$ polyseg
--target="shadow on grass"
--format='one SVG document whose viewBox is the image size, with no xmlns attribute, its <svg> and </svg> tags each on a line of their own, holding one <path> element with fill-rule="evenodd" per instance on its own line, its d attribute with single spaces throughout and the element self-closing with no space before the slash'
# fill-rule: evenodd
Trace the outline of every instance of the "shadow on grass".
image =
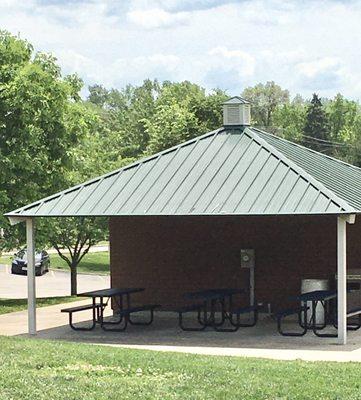
<svg viewBox="0 0 361 400">
<path fill-rule="evenodd" d="M 0 315 L 13 312 L 27 310 L 27 299 L 0 299 Z M 79 300 L 76 296 L 68 296 L 64 297 L 39 298 L 37 298 L 36 303 L 37 307 L 42 307 L 54 305 Z"/>
</svg>

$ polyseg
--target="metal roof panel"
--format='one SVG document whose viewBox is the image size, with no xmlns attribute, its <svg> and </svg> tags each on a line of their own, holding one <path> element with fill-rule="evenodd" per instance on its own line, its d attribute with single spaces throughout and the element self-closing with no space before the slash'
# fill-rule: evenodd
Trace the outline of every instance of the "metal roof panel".
<svg viewBox="0 0 361 400">
<path fill-rule="evenodd" d="M 275 215 L 279 214 L 352 213 L 361 212 L 361 170 L 355 167 L 253 128 L 220 129 L 194 139 L 105 175 L 51 196 L 7 214 L 9 216 L 61 216 L 170 215 Z"/>
</svg>

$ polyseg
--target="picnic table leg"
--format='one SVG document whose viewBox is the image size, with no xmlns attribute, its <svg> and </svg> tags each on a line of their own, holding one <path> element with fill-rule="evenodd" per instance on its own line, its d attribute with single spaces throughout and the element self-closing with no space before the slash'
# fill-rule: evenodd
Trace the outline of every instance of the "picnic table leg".
<svg viewBox="0 0 361 400">
<path fill-rule="evenodd" d="M 224 297 L 220 299 L 219 300 L 221 307 L 221 318 L 220 322 L 217 323 L 215 319 L 214 321 L 214 326 L 220 326 L 224 324 L 226 317 L 226 307 L 225 303 L 226 303 L 225 297 Z"/>
<path fill-rule="evenodd" d="M 210 302 L 210 325 L 214 326 L 215 324 L 215 300 L 212 299 Z"/>
<path fill-rule="evenodd" d="M 78 331 L 90 331 L 94 329 L 96 324 L 94 318 L 92 324 L 88 327 L 76 327 L 73 323 L 72 314 L 70 311 L 69 316 L 69 325 L 73 330 Z"/>
<path fill-rule="evenodd" d="M 318 301 L 313 301 L 312 304 L 314 303 L 314 311 L 313 311 L 312 312 L 313 321 L 312 324 L 312 330 L 315 326 L 315 329 L 317 329 L 317 331 L 322 330 L 327 326 L 328 316 L 327 310 L 327 306 L 326 302 L 321 300 L 316 300 Z M 317 308 L 318 304 L 321 304 L 324 310 L 324 319 L 323 323 L 318 325 L 317 322 Z M 313 309 L 313 307 L 312 306 L 312 311 Z"/>
<path fill-rule="evenodd" d="M 328 338 L 333 338 L 338 336 L 337 333 L 319 333 L 319 329 L 320 330 L 324 329 L 325 326 L 321 326 L 321 328 L 317 327 L 316 320 L 316 309 L 318 301 L 312 301 L 312 314 L 313 324 L 312 329 L 314 334 L 319 337 Z"/>
<path fill-rule="evenodd" d="M 111 322 L 103 323 L 102 328 L 105 331 L 119 332 L 123 332 L 127 327 L 128 322 L 127 318 L 124 318 L 124 325 L 120 328 L 109 328 L 106 326 L 111 325 L 118 325 L 123 321 L 123 317 L 120 317 L 120 320 L 116 322 Z"/>
<path fill-rule="evenodd" d="M 205 326 L 205 328 L 208 324 L 208 320 L 207 305 L 207 301 L 204 301 L 202 309 L 203 309 L 203 321 L 201 317 L 202 313 L 201 309 L 198 310 L 197 318 L 200 325 Z"/>
<path fill-rule="evenodd" d="M 130 313 L 128 317 L 128 322 L 132 325 L 144 326 L 148 326 L 152 324 L 154 319 L 154 308 L 150 308 L 152 309 L 149 309 L 150 314 L 149 319 L 148 321 L 142 321 L 144 322 L 138 321 L 132 321 Z"/>
<path fill-rule="evenodd" d="M 178 323 L 180 328 L 184 331 L 202 331 L 208 326 L 205 324 L 201 324 L 201 326 L 199 327 L 193 327 L 195 328 L 189 327 L 185 327 L 183 324 L 183 314 L 184 313 L 180 312 L 178 314 Z"/>
<path fill-rule="evenodd" d="M 131 306 L 130 298 L 130 294 L 128 293 L 127 292 L 126 297 L 127 308 L 130 308 Z M 124 316 L 126 324 L 129 322 L 130 322 L 130 315 L 128 314 Z M 153 316 L 152 317 L 153 319 Z"/>
<path fill-rule="evenodd" d="M 233 302 L 233 294 L 230 294 L 229 297 L 228 306 L 229 304 L 229 309 L 228 314 L 226 309 L 224 303 L 224 320 L 228 319 L 231 323 L 232 316 Z"/>
<path fill-rule="evenodd" d="M 93 307 L 93 324 L 95 325 L 97 321 L 97 316 L 98 310 L 97 310 L 95 298 L 93 297 L 92 301 Z"/>
<path fill-rule="evenodd" d="M 309 329 L 309 325 L 307 309 L 307 302 L 301 302 L 303 308 L 304 306 L 306 310 L 304 313 L 299 313 L 298 316 L 298 324 L 299 324 L 301 328 L 308 330 Z M 311 312 L 311 319 L 312 317 L 312 310 Z M 302 319 L 303 317 L 303 321 Z"/>
<path fill-rule="evenodd" d="M 104 321 L 104 318 L 102 318 L 102 327 L 105 325 L 119 325 L 123 320 L 123 316 L 119 316 L 119 319 L 118 319 L 114 321 Z M 119 304 L 115 299 L 115 301 L 119 307 L 120 310 L 122 310 L 122 298 L 123 297 L 119 296 Z M 104 310 L 105 306 L 101 301 L 101 310 Z"/>
<path fill-rule="evenodd" d="M 100 325 L 103 326 L 104 319 L 104 315 L 103 314 L 104 310 L 103 297 L 100 297 Z M 93 298 L 93 301 L 95 301 L 95 298 Z"/>
<path fill-rule="evenodd" d="M 221 307 L 221 312 L 222 318 L 220 322 L 213 325 L 214 329 L 219 332 L 236 332 L 239 328 L 240 317 L 237 313 L 236 318 L 237 322 L 235 324 L 232 320 L 232 314 L 231 310 L 227 316 L 226 307 L 226 300 L 227 299 L 224 298 L 220 299 Z M 231 326 L 227 328 L 221 328 L 222 325 L 224 325 L 226 319 L 229 319 Z M 231 307 L 232 300 L 231 299 L 232 295 L 230 295 L 229 298 L 229 306 Z"/>
</svg>

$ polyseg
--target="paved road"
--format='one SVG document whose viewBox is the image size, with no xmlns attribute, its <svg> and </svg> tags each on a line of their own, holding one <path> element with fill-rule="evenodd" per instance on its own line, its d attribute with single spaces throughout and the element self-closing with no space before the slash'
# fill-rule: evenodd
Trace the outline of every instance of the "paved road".
<svg viewBox="0 0 361 400">
<path fill-rule="evenodd" d="M 45 297 L 66 296 L 70 295 L 70 273 L 65 271 L 52 271 L 42 276 L 36 278 L 36 289 L 37 297 Z M 27 276 L 13 275 L 10 272 L 10 266 L 0 265 L 0 298 L 27 298 Z M 110 276 L 78 274 L 78 293 L 82 292 L 104 288 L 110 286 Z"/>
</svg>

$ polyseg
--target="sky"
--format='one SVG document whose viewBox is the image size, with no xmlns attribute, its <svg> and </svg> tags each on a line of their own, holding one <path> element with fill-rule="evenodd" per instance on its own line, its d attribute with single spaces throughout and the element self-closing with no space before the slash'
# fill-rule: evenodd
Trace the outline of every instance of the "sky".
<svg viewBox="0 0 361 400">
<path fill-rule="evenodd" d="M 139 84 L 146 78 L 177 81 L 188 80 L 200 84 L 209 91 L 214 88 L 224 89 L 231 95 L 237 95 L 246 87 L 261 82 L 273 80 L 294 95 L 298 93 L 307 98 L 315 92 L 324 97 L 332 97 L 339 92 L 349 98 L 361 100 L 361 0 L 302 0 L 253 0 L 45 0 L 0 0 L 0 28 L 19 35 L 32 43 L 37 51 L 50 52 L 56 56 L 64 74 L 79 73 L 86 85 L 101 84 L 106 87 L 122 88 L 128 83 Z"/>
</svg>

